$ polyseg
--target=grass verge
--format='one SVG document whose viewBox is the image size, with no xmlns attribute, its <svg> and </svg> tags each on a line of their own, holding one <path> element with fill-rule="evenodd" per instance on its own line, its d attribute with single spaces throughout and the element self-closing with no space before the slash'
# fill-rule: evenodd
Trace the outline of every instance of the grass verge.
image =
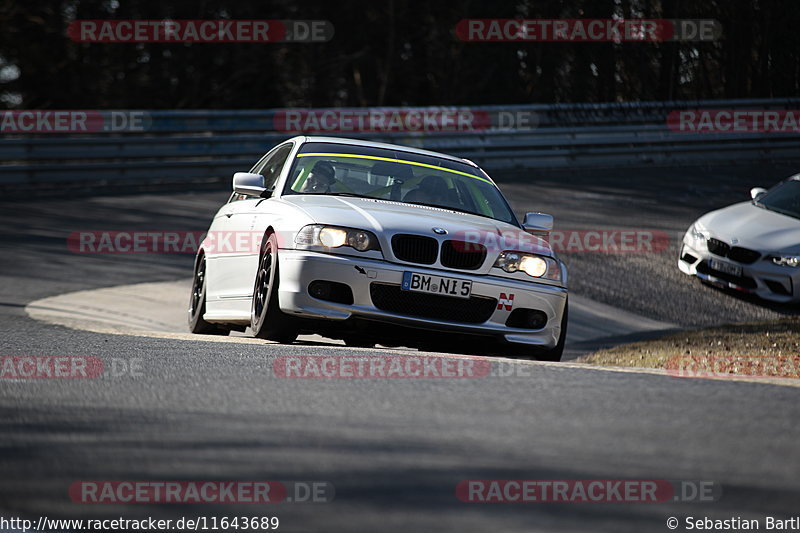
<svg viewBox="0 0 800 533">
<path fill-rule="evenodd" d="M 781 319 L 777 321 L 736 324 L 706 329 L 676 333 L 657 339 L 623 345 L 599 351 L 579 358 L 578 362 L 608 366 L 659 368 L 678 375 L 702 377 L 722 377 L 729 375 L 760 377 L 775 377 L 800 378 L 800 318 L 795 317 Z"/>
</svg>

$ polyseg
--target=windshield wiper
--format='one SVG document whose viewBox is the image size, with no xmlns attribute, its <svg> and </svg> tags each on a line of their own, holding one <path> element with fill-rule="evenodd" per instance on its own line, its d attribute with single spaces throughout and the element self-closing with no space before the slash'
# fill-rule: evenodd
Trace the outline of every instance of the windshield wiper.
<svg viewBox="0 0 800 533">
<path fill-rule="evenodd" d="M 335 192 L 333 193 L 325 193 L 325 195 L 332 196 L 337 196 L 352 197 L 372 199 L 380 199 L 375 197 L 356 193 L 344 192 Z"/>
<path fill-rule="evenodd" d="M 403 203 L 415 205 L 425 206 L 443 209 L 474 215 L 492 218 L 485 215 L 464 209 L 460 208 L 443 205 L 439 204 L 418 202 L 411 202 L 407 201 Z"/>
</svg>

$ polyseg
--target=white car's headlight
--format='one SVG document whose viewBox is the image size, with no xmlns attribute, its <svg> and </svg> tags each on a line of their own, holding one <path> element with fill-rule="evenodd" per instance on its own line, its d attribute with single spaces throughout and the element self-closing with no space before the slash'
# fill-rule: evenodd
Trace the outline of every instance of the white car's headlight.
<svg viewBox="0 0 800 533">
<path fill-rule="evenodd" d="M 322 227 L 319 233 L 319 240 L 322 245 L 331 248 L 336 248 L 345 245 L 347 242 L 347 231 L 340 228 Z"/>
<path fill-rule="evenodd" d="M 560 281 L 562 277 L 561 274 L 561 269 L 557 261 L 549 257 L 512 251 L 505 251 L 500 254 L 493 267 L 504 269 L 503 270 L 510 273 L 521 271 L 532 277 Z"/>
<path fill-rule="evenodd" d="M 695 241 L 699 241 L 704 242 L 709 238 L 709 235 L 705 232 L 703 227 L 695 223 L 689 228 L 688 233 Z"/>
<path fill-rule="evenodd" d="M 781 266 L 785 266 L 795 268 L 800 266 L 800 256 L 794 255 L 788 255 L 784 256 L 772 256 L 771 259 L 774 264 Z"/>
<path fill-rule="evenodd" d="M 295 237 L 295 244 L 302 247 L 322 247 L 330 249 L 338 248 L 344 246 L 350 247 L 358 251 L 380 250 L 380 246 L 377 238 L 372 232 L 359 229 L 320 225 L 309 225 L 302 228 Z"/>
</svg>

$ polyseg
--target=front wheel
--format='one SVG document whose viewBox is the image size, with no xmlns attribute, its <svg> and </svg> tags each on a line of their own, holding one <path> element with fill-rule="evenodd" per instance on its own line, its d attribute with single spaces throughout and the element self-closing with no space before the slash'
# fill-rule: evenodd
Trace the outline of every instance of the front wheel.
<svg viewBox="0 0 800 533">
<path fill-rule="evenodd" d="M 292 343 L 298 337 L 298 331 L 293 319 L 282 312 L 279 307 L 278 298 L 279 277 L 278 272 L 278 254 L 277 239 L 274 233 L 267 238 L 262 247 L 258 270 L 256 275 L 251 308 L 251 327 L 255 337 L 288 344 Z"/>
<path fill-rule="evenodd" d="M 204 320 L 204 316 L 206 308 L 206 261 L 203 255 L 198 260 L 195 268 L 188 312 L 188 320 L 190 331 L 196 334 L 229 335 L 230 329 L 218 325 L 210 323 Z"/>
</svg>

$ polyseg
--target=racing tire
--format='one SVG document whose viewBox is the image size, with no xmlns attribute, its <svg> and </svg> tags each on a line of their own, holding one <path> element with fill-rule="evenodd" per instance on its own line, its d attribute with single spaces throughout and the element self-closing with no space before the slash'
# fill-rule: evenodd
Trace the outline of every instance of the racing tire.
<svg viewBox="0 0 800 533">
<path fill-rule="evenodd" d="M 251 308 L 251 329 L 255 337 L 286 344 L 290 344 L 296 340 L 299 330 L 293 319 L 281 311 L 279 307 L 278 296 L 279 275 L 277 238 L 274 233 L 270 233 L 262 245 L 258 269 L 256 275 Z"/>
<path fill-rule="evenodd" d="M 203 317 L 206 310 L 206 260 L 204 255 L 201 255 L 196 262 L 193 278 L 192 288 L 190 296 L 188 315 L 188 322 L 190 331 L 195 334 L 228 335 L 231 330 L 223 326 L 205 321 Z"/>
</svg>

